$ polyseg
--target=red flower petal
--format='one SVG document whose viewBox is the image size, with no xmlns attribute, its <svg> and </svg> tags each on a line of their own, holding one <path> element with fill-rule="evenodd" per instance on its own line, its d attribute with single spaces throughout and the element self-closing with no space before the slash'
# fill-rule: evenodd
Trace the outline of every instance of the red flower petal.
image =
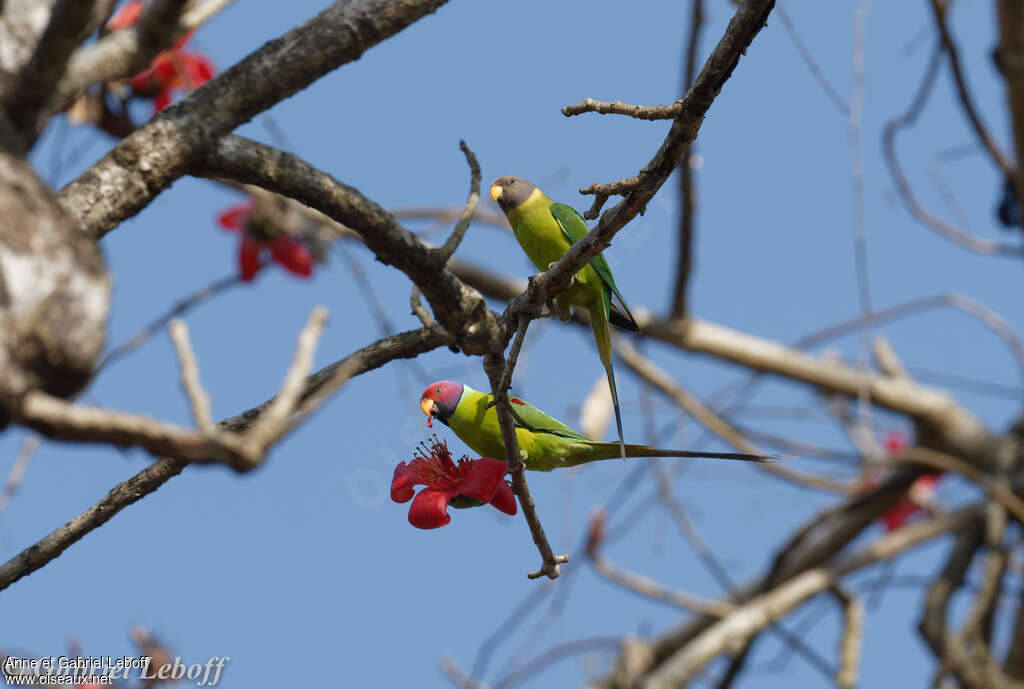
<svg viewBox="0 0 1024 689">
<path fill-rule="evenodd" d="M 113 30 L 127 28 L 135 24 L 140 17 L 143 6 L 142 0 L 131 0 L 119 8 L 117 12 L 109 19 L 106 25 L 106 29 Z"/>
<path fill-rule="evenodd" d="M 170 104 L 172 99 L 171 89 L 165 88 L 158 92 L 154 100 L 154 115 L 158 113 Z"/>
<path fill-rule="evenodd" d="M 256 275 L 261 267 L 260 260 L 260 254 L 264 248 L 262 243 L 247 236 L 245 236 L 241 242 L 239 256 L 239 264 L 241 272 L 241 276 L 244 281 L 251 281 Z"/>
<path fill-rule="evenodd" d="M 401 503 L 407 502 L 412 499 L 414 494 L 413 487 L 416 482 L 416 474 L 415 470 L 404 462 L 400 462 L 395 469 L 391 486 L 391 497 L 394 502 Z"/>
<path fill-rule="evenodd" d="M 902 498 L 896 505 L 883 514 L 882 518 L 887 531 L 892 531 L 904 525 L 910 517 L 919 508 L 906 498 Z"/>
<path fill-rule="evenodd" d="M 295 274 L 306 277 L 310 276 L 312 272 L 312 256 L 302 243 L 288 235 L 279 235 L 270 246 L 275 260 L 289 271 Z"/>
<path fill-rule="evenodd" d="M 501 480 L 490 502 L 490 504 L 502 512 L 514 516 L 517 512 L 517 505 L 515 497 L 511 487 L 505 480 Z"/>
<path fill-rule="evenodd" d="M 135 92 L 142 95 L 151 93 L 156 87 L 153 76 L 154 72 L 151 68 L 147 68 L 130 79 L 129 84 Z"/>
<path fill-rule="evenodd" d="M 211 61 L 204 55 L 200 53 L 181 53 L 180 57 L 185 73 L 185 82 L 184 86 L 190 90 L 197 88 L 208 82 L 214 75 L 215 69 Z"/>
<path fill-rule="evenodd" d="M 174 45 L 173 50 L 181 50 L 184 46 L 191 38 L 195 34 L 195 29 L 188 32 L 177 41 Z"/>
<path fill-rule="evenodd" d="M 163 87 L 168 88 L 179 84 L 179 72 L 177 62 L 180 58 L 179 54 L 169 51 L 165 51 L 153 59 L 150 68 L 153 74 L 153 81 Z"/>
<path fill-rule="evenodd" d="M 490 502 L 498 488 L 498 484 L 503 482 L 507 467 L 506 462 L 491 458 L 481 458 L 470 462 L 467 470 L 461 483 L 458 488 L 458 494 L 470 497 L 484 503 Z"/>
<path fill-rule="evenodd" d="M 245 229 L 249 221 L 249 217 L 252 213 L 253 207 L 251 202 L 244 202 L 246 203 L 237 204 L 226 209 L 217 216 L 217 220 L 221 227 L 227 230 L 235 231 Z"/>
<path fill-rule="evenodd" d="M 422 529 L 432 529 L 441 527 L 449 523 L 451 518 L 447 513 L 448 504 L 455 495 L 455 491 L 443 491 L 428 487 L 420 491 L 413 499 L 408 516 L 408 520 L 414 527 Z"/>
</svg>

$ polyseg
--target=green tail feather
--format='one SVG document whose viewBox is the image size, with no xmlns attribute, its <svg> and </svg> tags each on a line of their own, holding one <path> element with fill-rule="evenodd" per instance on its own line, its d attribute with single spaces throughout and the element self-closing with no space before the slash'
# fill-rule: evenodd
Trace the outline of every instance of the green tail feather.
<svg viewBox="0 0 1024 689">
<path fill-rule="evenodd" d="M 785 456 L 774 454 L 722 453 L 661 449 L 648 446 L 628 444 L 622 444 L 614 442 L 593 442 L 588 445 L 587 451 L 580 452 L 575 458 L 565 458 L 560 466 L 573 466 L 599 460 L 619 458 L 621 450 L 625 452 L 626 457 L 633 458 L 668 458 L 672 457 L 702 459 L 720 459 L 759 462 L 764 462 L 780 459 Z"/>
<path fill-rule="evenodd" d="M 606 369 L 609 385 L 613 402 L 618 438 L 618 443 L 620 451 L 620 458 L 624 460 L 627 458 L 626 447 L 624 440 L 620 409 L 612 363 L 609 359 Z"/>
</svg>

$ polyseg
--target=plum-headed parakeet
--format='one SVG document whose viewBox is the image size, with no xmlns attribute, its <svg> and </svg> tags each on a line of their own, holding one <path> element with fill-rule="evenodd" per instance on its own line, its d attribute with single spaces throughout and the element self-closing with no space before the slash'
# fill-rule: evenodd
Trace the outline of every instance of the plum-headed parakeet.
<svg viewBox="0 0 1024 689">
<path fill-rule="evenodd" d="M 569 206 L 555 202 L 529 181 L 513 176 L 502 176 L 493 182 L 489 194 L 506 215 L 521 246 L 538 269 L 544 271 L 564 256 L 571 246 L 587 234 L 588 229 L 584 220 L 577 211 Z M 613 369 L 609 322 L 632 332 L 639 329 L 617 288 L 609 266 L 601 253 L 575 275 L 573 282 L 556 298 L 556 306 L 566 314 L 571 306 L 587 308 L 601 361 L 606 371 L 614 407 L 621 457 L 627 457 L 623 435 L 620 409 Z"/>
<path fill-rule="evenodd" d="M 624 450 L 627 457 L 677 457 L 764 461 L 776 456 L 739 453 L 711 453 L 658 449 L 646 446 L 592 441 L 556 419 L 519 398 L 510 397 L 517 439 L 527 469 L 545 471 L 603 459 L 618 458 Z M 481 456 L 504 459 L 506 455 L 495 407 L 491 405 L 493 394 L 479 392 L 464 384 L 450 381 L 437 381 L 425 390 L 420 401 L 421 410 L 429 417 L 437 419 L 451 428 L 460 439 Z"/>
</svg>

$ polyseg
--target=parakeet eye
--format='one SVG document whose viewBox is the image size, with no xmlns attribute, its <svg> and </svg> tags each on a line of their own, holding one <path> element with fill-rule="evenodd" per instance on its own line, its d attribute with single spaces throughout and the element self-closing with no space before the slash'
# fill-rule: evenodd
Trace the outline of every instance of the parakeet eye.
<svg viewBox="0 0 1024 689">
<path fill-rule="evenodd" d="M 442 389 L 440 387 L 436 387 L 438 388 L 435 388 L 435 394 L 440 394 L 442 393 Z"/>
</svg>

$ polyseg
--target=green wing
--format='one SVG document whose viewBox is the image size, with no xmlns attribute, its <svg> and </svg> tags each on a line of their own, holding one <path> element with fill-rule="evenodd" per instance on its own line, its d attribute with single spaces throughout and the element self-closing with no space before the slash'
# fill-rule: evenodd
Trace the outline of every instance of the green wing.
<svg viewBox="0 0 1024 689">
<path fill-rule="evenodd" d="M 547 433 L 561 437 L 590 442 L 590 439 L 578 433 L 568 426 L 528 403 L 518 398 L 510 396 L 509 399 L 511 408 L 520 419 L 515 419 L 515 426 L 538 432 Z"/>
<path fill-rule="evenodd" d="M 564 204 L 554 203 L 550 208 L 550 212 L 558 223 L 564 235 L 574 244 L 579 241 L 587 234 L 588 230 L 585 220 L 575 209 Z M 625 314 L 623 320 L 618 322 L 615 318 L 611 319 L 614 324 L 634 330 L 638 330 L 636 323 L 616 285 L 609 266 L 603 254 L 599 253 L 591 260 L 590 264 L 595 270 L 601 279 L 614 295 Z M 610 307 L 606 317 L 613 311 Z"/>
</svg>

